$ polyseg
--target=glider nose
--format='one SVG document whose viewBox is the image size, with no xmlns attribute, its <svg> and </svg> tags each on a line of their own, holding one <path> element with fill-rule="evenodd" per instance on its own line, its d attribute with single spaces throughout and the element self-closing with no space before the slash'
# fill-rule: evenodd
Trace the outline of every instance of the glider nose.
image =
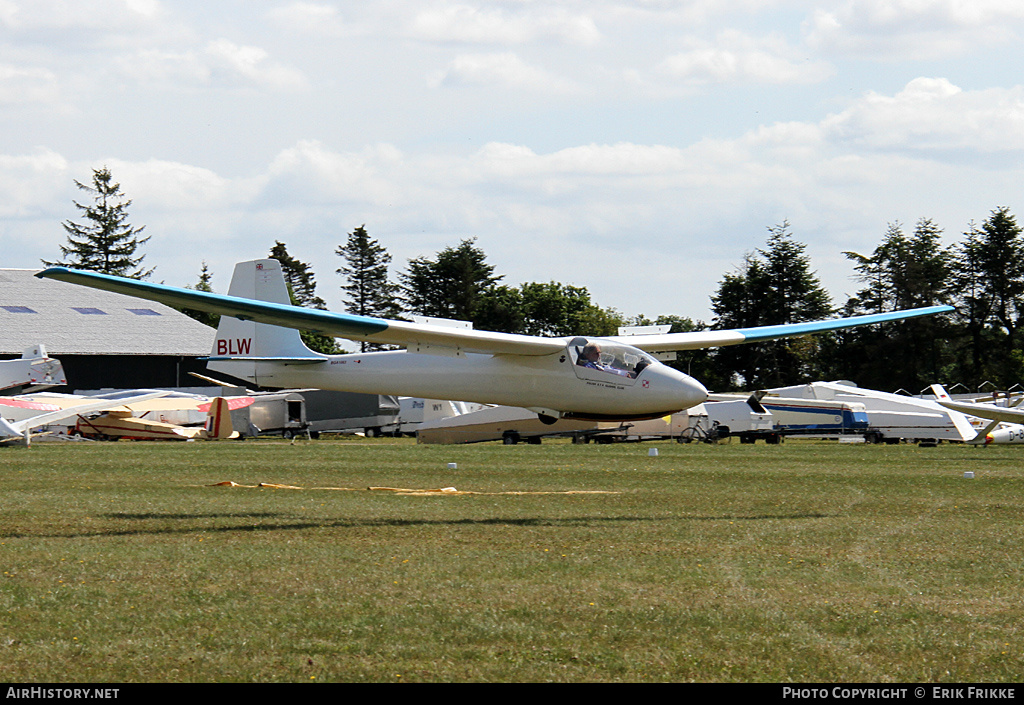
<svg viewBox="0 0 1024 705">
<path fill-rule="evenodd" d="M 665 366 L 661 366 L 658 371 L 658 378 L 667 381 L 666 385 L 658 385 L 661 391 L 659 404 L 664 408 L 685 409 L 690 408 L 704 402 L 708 396 L 708 391 L 699 381 L 675 369 Z"/>
<path fill-rule="evenodd" d="M 708 391 L 699 381 L 683 373 L 679 373 L 680 377 L 679 382 L 680 390 L 679 394 L 684 404 L 683 408 L 690 408 L 704 402 L 708 397 Z"/>
</svg>

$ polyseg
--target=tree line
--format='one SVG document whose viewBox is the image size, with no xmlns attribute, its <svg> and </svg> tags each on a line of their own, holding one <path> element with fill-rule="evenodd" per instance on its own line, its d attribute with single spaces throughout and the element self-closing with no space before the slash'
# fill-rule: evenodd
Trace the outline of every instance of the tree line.
<svg viewBox="0 0 1024 705">
<path fill-rule="evenodd" d="M 770 226 L 764 246 L 746 254 L 735 270 L 724 275 L 711 299 L 712 321 L 708 323 L 677 315 L 627 317 L 616 309 L 597 305 L 586 288 L 556 282 L 507 284 L 472 237 L 428 256 L 414 258 L 392 278 L 390 253 L 361 226 L 354 229 L 336 250 L 346 313 L 390 319 L 424 316 L 471 321 L 477 329 L 545 336 L 613 336 L 622 325 L 670 325 L 672 332 L 741 328 L 816 320 L 836 315 L 859 315 L 941 304 L 955 306 L 951 314 L 764 343 L 682 353 L 673 364 L 716 390 L 754 389 L 826 379 L 847 379 L 872 389 L 917 391 L 934 382 L 960 383 L 973 390 L 987 384 L 1004 390 L 1024 383 L 1024 342 L 1020 331 L 1024 312 L 1024 236 L 1009 208 L 999 206 L 979 225 L 972 222 L 954 245 L 942 246 L 942 230 L 932 219 L 921 218 L 910 231 L 899 222 L 891 222 L 871 253 L 846 252 L 862 288 L 837 307 L 815 274 L 804 245 L 795 238 L 788 222 Z M 63 222 L 69 243 L 61 247 L 62 261 L 46 263 L 145 279 L 155 270 L 143 268 L 140 248 L 149 238 L 127 222 L 128 200 L 106 168 L 94 170 L 92 185 L 74 182 L 93 197 L 93 204 L 75 204 L 87 223 Z M 311 265 L 292 256 L 283 242 L 277 241 L 267 255 L 280 261 L 295 305 L 325 309 Z M 334 338 L 304 331 L 303 338 L 313 350 L 338 352 Z M 211 275 L 204 261 L 195 289 L 210 291 Z M 216 325 L 216 315 L 185 311 L 207 325 Z M 362 350 L 378 349 L 364 342 Z"/>
</svg>

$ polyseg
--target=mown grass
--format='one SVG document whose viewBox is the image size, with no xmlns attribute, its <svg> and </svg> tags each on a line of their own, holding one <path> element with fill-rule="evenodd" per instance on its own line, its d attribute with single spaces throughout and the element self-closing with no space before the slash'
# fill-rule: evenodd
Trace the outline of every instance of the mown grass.
<svg viewBox="0 0 1024 705">
<path fill-rule="evenodd" d="M 861 446 L 792 441 L 781 446 L 576 445 L 434 447 L 382 440 L 303 442 L 50 444 L 0 450 L 0 678 L 7 682 L 258 681 L 1017 681 L 1024 670 L 1024 503 L 1020 448 Z M 421 496 L 360 489 L 372 486 L 471 490 L 489 494 Z M 297 485 L 297 490 L 207 486 L 224 481 Z M 561 494 L 570 490 L 609 491 L 604 494 Z"/>
</svg>

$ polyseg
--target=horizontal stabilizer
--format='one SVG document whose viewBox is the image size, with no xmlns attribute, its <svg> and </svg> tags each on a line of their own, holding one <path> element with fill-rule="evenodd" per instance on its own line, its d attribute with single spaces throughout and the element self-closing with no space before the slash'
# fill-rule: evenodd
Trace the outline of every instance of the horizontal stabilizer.
<svg viewBox="0 0 1024 705">
<path fill-rule="evenodd" d="M 215 362 L 224 361 L 252 362 L 265 363 L 298 364 L 316 364 L 325 362 L 329 358 L 323 357 L 256 357 L 234 356 L 208 356 L 208 357 L 197 358 L 202 361 L 211 361 Z"/>
</svg>

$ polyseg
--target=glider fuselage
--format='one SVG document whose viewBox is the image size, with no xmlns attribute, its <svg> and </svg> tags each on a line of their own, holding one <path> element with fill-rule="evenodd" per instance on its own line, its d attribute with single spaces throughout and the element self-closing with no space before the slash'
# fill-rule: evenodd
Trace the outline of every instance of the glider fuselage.
<svg viewBox="0 0 1024 705">
<path fill-rule="evenodd" d="M 210 360 L 209 369 L 244 379 L 265 387 L 288 388 L 311 388 L 458 400 L 523 407 L 580 418 L 639 418 L 665 415 L 701 403 L 706 397 L 706 391 L 700 383 L 684 374 L 655 361 L 645 366 L 634 376 L 578 365 L 570 345 L 563 353 L 535 356 L 465 353 L 453 356 L 395 351 L 326 356 L 320 362 L 252 362 L 240 360 Z"/>
</svg>

